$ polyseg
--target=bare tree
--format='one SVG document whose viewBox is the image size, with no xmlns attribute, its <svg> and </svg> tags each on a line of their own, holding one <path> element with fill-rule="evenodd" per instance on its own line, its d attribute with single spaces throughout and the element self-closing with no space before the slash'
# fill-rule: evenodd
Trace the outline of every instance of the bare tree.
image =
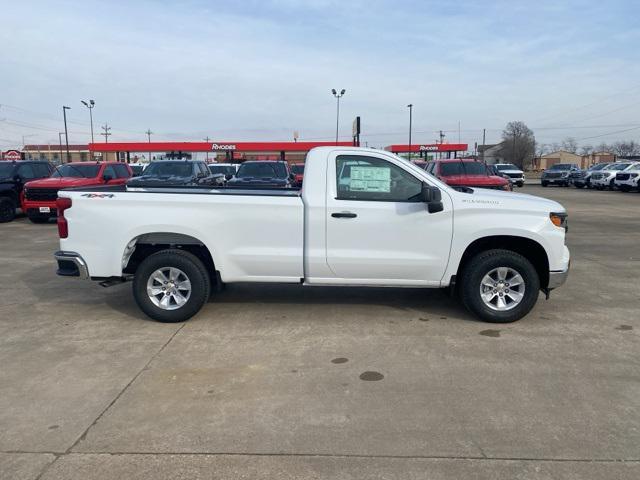
<svg viewBox="0 0 640 480">
<path fill-rule="evenodd" d="M 561 149 L 575 154 L 576 153 L 578 149 L 578 145 L 576 139 L 572 137 L 567 137 L 562 141 L 561 145 Z"/>
<path fill-rule="evenodd" d="M 605 152 L 610 153 L 613 151 L 612 150 L 611 146 L 610 146 L 604 142 L 602 142 L 596 147 L 595 152 L 598 153 Z"/>
<path fill-rule="evenodd" d="M 586 144 L 588 145 L 582 145 L 580 148 L 580 154 L 583 155 L 589 155 L 595 152 L 593 146 Z"/>
<path fill-rule="evenodd" d="M 632 140 L 633 141 L 620 141 L 616 142 L 611 146 L 613 151 L 617 156 L 621 156 L 623 157 L 627 156 L 640 155 L 640 144 Z"/>
<path fill-rule="evenodd" d="M 512 121 L 507 124 L 502 134 L 502 146 L 500 151 L 500 155 L 506 162 L 514 164 L 523 169 L 528 169 L 532 163 L 535 153 L 535 138 L 532 130 L 528 128 L 524 122 L 520 121 Z"/>
</svg>

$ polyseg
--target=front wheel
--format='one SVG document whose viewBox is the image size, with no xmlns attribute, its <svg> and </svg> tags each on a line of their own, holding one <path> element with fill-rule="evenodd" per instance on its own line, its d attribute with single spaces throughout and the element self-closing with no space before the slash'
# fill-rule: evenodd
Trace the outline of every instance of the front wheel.
<svg viewBox="0 0 640 480">
<path fill-rule="evenodd" d="M 137 304 L 146 315 L 155 320 L 169 323 L 186 321 L 198 312 L 208 300 L 210 289 L 210 279 L 207 270 L 203 264 L 194 254 L 178 249 L 166 249 L 151 255 L 142 262 L 136 271 L 133 283 L 133 293 Z"/>
<path fill-rule="evenodd" d="M 467 264 L 462 273 L 461 286 L 460 291 L 463 303 L 467 309 L 484 321 L 494 323 L 506 323 L 513 322 L 522 318 L 533 308 L 537 300 L 540 287 L 540 281 L 537 271 L 529 261 L 521 255 L 512 251 L 499 249 L 495 249 L 479 253 Z"/>
<path fill-rule="evenodd" d="M 0 198 L 0 223 L 11 222 L 15 217 L 16 206 L 11 198 Z"/>
<path fill-rule="evenodd" d="M 541 184 L 542 187 L 546 187 L 548 186 L 548 182 L 542 181 Z"/>
</svg>

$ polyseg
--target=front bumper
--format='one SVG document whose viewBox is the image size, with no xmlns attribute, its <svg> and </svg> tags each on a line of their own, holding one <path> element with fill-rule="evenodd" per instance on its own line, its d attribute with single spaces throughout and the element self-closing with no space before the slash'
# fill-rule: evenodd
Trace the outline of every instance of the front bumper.
<svg viewBox="0 0 640 480">
<path fill-rule="evenodd" d="M 638 188 L 638 180 L 639 179 L 635 178 L 634 179 L 622 180 L 615 180 L 614 184 L 618 187 L 622 186 L 626 186 L 632 189 Z"/>
<path fill-rule="evenodd" d="M 37 201 L 29 200 L 25 199 L 22 204 L 23 209 L 26 214 L 30 217 L 49 218 L 53 218 L 57 216 L 56 203 L 55 201 Z"/>
<path fill-rule="evenodd" d="M 71 277 L 79 277 L 83 279 L 88 279 L 90 278 L 87 265 L 83 258 L 78 253 L 67 251 L 58 251 L 54 253 L 54 257 L 58 264 L 57 275 Z"/>
<path fill-rule="evenodd" d="M 597 179 L 593 179 L 592 177 L 591 182 L 590 182 L 592 186 L 604 186 L 609 187 L 610 183 L 613 178 L 609 177 L 604 177 L 606 178 Z"/>
<path fill-rule="evenodd" d="M 540 180 L 549 184 L 565 184 L 569 182 L 569 178 L 567 177 L 547 178 L 542 177 Z"/>
</svg>

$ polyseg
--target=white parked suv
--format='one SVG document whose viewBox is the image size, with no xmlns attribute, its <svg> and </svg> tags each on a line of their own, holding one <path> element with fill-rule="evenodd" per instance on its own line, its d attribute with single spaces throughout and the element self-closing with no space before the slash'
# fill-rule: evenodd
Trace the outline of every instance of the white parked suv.
<svg viewBox="0 0 640 480">
<path fill-rule="evenodd" d="M 321 147 L 310 150 L 305 161 L 305 180 L 301 189 L 234 188 L 199 186 L 193 188 L 131 187 L 61 190 L 57 201 L 60 250 L 55 253 L 59 275 L 92 278 L 106 286 L 133 279 L 133 294 L 141 310 L 155 320 L 166 322 L 184 321 L 198 312 L 224 283 L 244 282 L 283 283 L 311 286 L 394 287 L 451 288 L 471 312 L 485 321 L 502 323 L 518 320 L 528 313 L 538 300 L 540 290 L 547 294 L 566 280 L 569 270 L 570 254 L 565 242 L 567 211 L 556 201 L 523 194 L 477 188 L 455 189 L 410 162 L 388 152 L 366 148 L 342 147 Z"/>
<path fill-rule="evenodd" d="M 496 169 L 504 176 L 508 177 L 511 181 L 513 183 L 519 187 L 523 187 L 525 179 L 524 172 L 515 165 L 513 164 L 495 164 Z"/>
<path fill-rule="evenodd" d="M 635 163 L 623 171 L 617 173 L 615 179 L 614 184 L 619 190 L 627 192 L 639 188 L 638 182 L 640 178 L 640 162 L 637 163 Z"/>
<path fill-rule="evenodd" d="M 601 190 L 607 188 L 614 190 L 615 186 L 616 175 L 620 172 L 625 172 L 638 164 L 638 162 L 615 162 L 605 167 L 601 170 L 592 174 L 590 181 L 592 187 Z"/>
</svg>

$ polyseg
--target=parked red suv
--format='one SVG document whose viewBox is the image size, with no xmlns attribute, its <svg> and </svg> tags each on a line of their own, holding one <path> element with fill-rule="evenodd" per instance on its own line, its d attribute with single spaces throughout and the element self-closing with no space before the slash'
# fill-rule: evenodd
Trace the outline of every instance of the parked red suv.
<svg viewBox="0 0 640 480">
<path fill-rule="evenodd" d="M 117 185 L 124 184 L 132 175 L 132 171 L 127 164 L 115 162 L 106 162 L 102 163 L 92 162 L 81 162 L 77 163 L 69 163 L 58 166 L 49 178 L 31 181 L 25 184 L 22 205 L 22 209 L 33 223 L 43 223 L 56 216 L 56 202 L 58 191 L 65 188 L 101 185 Z"/>
<path fill-rule="evenodd" d="M 504 190 L 511 190 L 509 181 L 501 176 L 490 175 L 485 164 L 481 162 L 471 159 L 444 159 L 429 162 L 426 167 L 425 170 L 446 183 L 452 187 L 467 187 L 484 188 Z"/>
</svg>

